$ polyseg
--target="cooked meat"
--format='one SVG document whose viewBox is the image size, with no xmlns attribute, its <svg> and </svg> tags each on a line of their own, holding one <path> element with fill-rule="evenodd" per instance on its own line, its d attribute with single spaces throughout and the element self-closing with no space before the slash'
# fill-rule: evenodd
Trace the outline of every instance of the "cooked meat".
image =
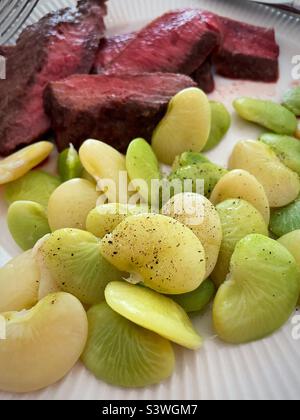
<svg viewBox="0 0 300 420">
<path fill-rule="evenodd" d="M 278 61 L 279 55 L 279 47 L 276 42 L 274 30 L 255 26 L 225 18 L 221 18 L 220 21 L 223 38 L 223 43 L 221 48 L 214 58 L 214 62 L 218 73 L 226 77 L 237 79 L 246 79 L 267 82 L 276 82 L 279 75 L 279 65 Z"/>
<path fill-rule="evenodd" d="M 50 127 L 50 121 L 44 112 L 43 103 L 43 92 L 49 81 L 55 81 L 76 73 L 89 73 L 93 64 L 98 46 L 104 32 L 104 26 L 103 17 L 106 12 L 105 0 L 80 0 L 76 9 L 68 8 L 49 14 L 37 23 L 26 28 L 21 35 L 17 43 L 7 60 L 7 79 L 0 81 L 0 154 L 5 155 L 9 154 L 22 146 L 30 144 L 41 137 Z"/>
<path fill-rule="evenodd" d="M 99 49 L 94 65 L 93 73 L 100 74 L 104 72 L 105 70 L 114 59 L 116 59 L 137 35 L 137 33 L 133 32 L 126 34 L 118 35 L 107 38 L 105 38 L 101 41 Z M 215 87 L 211 61 L 209 57 L 199 68 L 190 76 L 195 80 L 199 87 L 207 93 L 211 93 Z"/>
<path fill-rule="evenodd" d="M 159 73 L 124 75 L 108 75 L 72 76 L 64 80 L 50 83 L 45 92 L 45 105 L 52 122 L 52 126 L 55 132 L 57 145 L 61 151 L 71 143 L 78 148 L 85 139 L 92 138 L 101 140 L 124 152 L 132 138 L 141 137 L 150 140 L 154 129 L 165 113 L 170 99 L 177 93 L 183 89 L 196 85 L 189 77 L 177 74 Z"/>
<path fill-rule="evenodd" d="M 8 57 L 8 55 L 12 53 L 14 50 L 14 46 L 12 45 L 3 45 L 1 46 L 0 44 L 0 55 L 5 56 L 3 57 Z"/>
<path fill-rule="evenodd" d="M 123 73 L 164 72 L 179 73 L 190 75 L 201 66 L 212 52 L 220 44 L 220 36 L 218 26 L 218 17 L 211 13 L 202 11 L 198 9 L 184 9 L 167 13 L 155 20 L 138 33 L 130 43 L 112 62 L 107 68 L 107 73 L 111 73 L 118 74 Z"/>
<path fill-rule="evenodd" d="M 158 18 L 137 33 L 116 36 L 102 41 L 104 30 L 103 18 L 106 13 L 106 0 L 79 0 L 77 9 L 69 8 L 49 14 L 40 21 L 24 30 L 15 47 L 0 46 L 0 53 L 7 58 L 7 80 L 0 80 L 0 154 L 6 155 L 25 145 L 32 143 L 46 133 L 50 127 L 50 120 L 44 109 L 43 96 L 46 86 L 51 82 L 45 98 L 48 113 L 52 119 L 59 147 L 64 148 L 70 141 L 78 146 L 87 137 L 98 137 L 123 150 L 134 136 L 143 136 L 150 140 L 153 129 L 163 114 L 171 97 L 181 89 L 195 85 L 192 80 L 179 74 L 191 75 L 202 89 L 209 93 L 214 87 L 211 56 L 217 68 L 218 73 L 228 77 L 265 81 L 276 81 L 279 73 L 279 48 L 276 43 L 274 30 L 262 28 L 220 17 L 214 14 L 196 9 L 188 9 L 172 11 Z M 88 74 L 92 69 L 104 76 L 93 76 L 67 77 L 74 74 Z"/>
<path fill-rule="evenodd" d="M 222 75 L 233 78 L 249 79 L 259 81 L 276 81 L 278 77 L 278 66 L 279 48 L 276 43 L 274 30 L 262 28 L 225 18 L 195 9 L 186 9 L 168 13 L 155 20 L 139 32 L 111 37 L 102 42 L 99 51 L 93 71 L 98 74 L 109 73 L 117 74 L 135 72 L 176 72 L 191 75 L 201 89 L 210 94 L 215 86 L 213 73 L 212 54 L 218 71 Z"/>
<path fill-rule="evenodd" d="M 193 73 L 191 77 L 194 79 L 197 84 L 199 88 L 203 90 L 204 92 L 208 94 L 214 91 L 215 87 L 215 85 L 211 60 L 210 58 L 205 61 L 205 62 L 200 68 Z"/>
<path fill-rule="evenodd" d="M 105 38 L 100 42 L 100 46 L 95 60 L 93 72 L 97 74 L 102 72 L 129 44 L 135 37 L 136 33 L 132 33 L 117 35 L 109 38 Z"/>
</svg>

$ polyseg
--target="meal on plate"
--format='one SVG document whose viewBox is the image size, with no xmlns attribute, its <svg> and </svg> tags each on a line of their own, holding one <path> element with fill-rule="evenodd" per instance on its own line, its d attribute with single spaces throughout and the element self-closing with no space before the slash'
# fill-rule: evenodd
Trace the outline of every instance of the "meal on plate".
<svg viewBox="0 0 300 420">
<path fill-rule="evenodd" d="M 223 103 L 210 100 L 207 95 L 215 86 L 214 73 L 230 78 L 275 83 L 279 76 L 279 50 L 273 29 L 257 27 L 198 9 L 175 10 L 160 16 L 139 31 L 105 38 L 104 18 L 107 12 L 106 0 L 80 0 L 77 6 L 52 13 L 25 29 L 14 46 L 0 46 L 0 54 L 7 56 L 7 80 L 0 80 L 0 154 L 0 184 L 7 207 L 7 224 L 12 237 L 23 252 L 0 269 L 0 319 L 5 333 L 0 342 L 0 391 L 31 392 L 50 386 L 64 377 L 79 360 L 100 380 L 120 387 L 144 387 L 159 383 L 172 375 L 175 367 L 174 343 L 196 352 L 206 343 L 190 319 L 212 309 L 213 325 L 218 338 L 229 344 L 243 344 L 265 338 L 281 328 L 288 320 L 300 302 L 300 137 L 297 118 L 300 114 L 300 86 L 283 94 L 281 103 L 250 97 L 237 97 L 232 104 L 238 119 L 262 127 L 260 137 L 237 142 L 232 151 L 227 168 L 219 166 L 204 154 L 223 142 L 231 126 L 231 114 Z M 57 173 L 46 172 L 39 166 L 48 159 L 56 160 Z"/>
</svg>

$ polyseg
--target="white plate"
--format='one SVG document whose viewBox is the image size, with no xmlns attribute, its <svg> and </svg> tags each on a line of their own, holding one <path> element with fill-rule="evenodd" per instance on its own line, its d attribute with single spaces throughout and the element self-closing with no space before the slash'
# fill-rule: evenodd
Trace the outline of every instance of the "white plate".
<svg viewBox="0 0 300 420">
<path fill-rule="evenodd" d="M 292 320 L 280 331 L 271 337 L 256 343 L 239 346 L 226 345 L 215 337 L 211 325 L 211 316 L 209 310 L 204 317 L 195 319 L 195 325 L 206 338 L 204 350 L 193 352 L 176 348 L 177 358 L 176 370 L 171 379 L 159 385 L 141 390 L 125 390 L 109 386 L 97 380 L 79 363 L 73 371 L 61 382 L 40 392 L 21 396 L 0 393 L 0 399 L 96 399 L 100 400 L 177 399 L 299 399 L 300 391 L 300 341 L 293 339 L 293 327 Z M 211 97 L 221 100 L 231 107 L 232 100 L 242 94 L 256 95 L 262 98 L 280 99 L 283 92 L 295 83 L 292 79 L 292 56 L 299 55 L 300 21 L 280 12 L 261 6 L 243 1 L 198 0 L 109 0 L 108 33 L 126 32 L 140 27 L 151 19 L 172 8 L 193 7 L 202 7 L 227 16 L 255 24 L 275 27 L 281 50 L 281 78 L 277 85 L 233 81 L 217 78 L 217 89 Z M 241 122 L 234 116 L 234 123 L 226 139 L 217 149 L 210 153 L 210 158 L 220 164 L 226 165 L 228 157 L 233 146 L 238 140 L 251 138 L 255 139 L 259 131 L 253 126 Z M 7 209 L 0 196 L 0 265 L 20 252 L 14 244 L 7 230 L 5 219 Z M 31 18 L 31 22 L 37 19 L 52 7 L 56 8 L 75 2 L 65 1 L 48 1 L 42 0 L 39 7 Z"/>
</svg>

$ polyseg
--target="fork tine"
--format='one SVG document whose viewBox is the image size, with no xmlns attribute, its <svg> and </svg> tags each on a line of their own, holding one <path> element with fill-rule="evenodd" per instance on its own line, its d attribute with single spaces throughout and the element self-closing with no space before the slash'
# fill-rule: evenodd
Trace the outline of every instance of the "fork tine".
<svg viewBox="0 0 300 420">
<path fill-rule="evenodd" d="M 4 14 L 8 7 L 10 6 L 11 2 L 8 0 L 2 0 L 1 9 L 1 14 Z"/>
<path fill-rule="evenodd" d="M 22 26 L 25 22 L 38 2 L 38 0 L 31 0 L 23 2 L 17 1 L 17 6 L 13 10 L 8 17 L 5 22 L 6 24 L 3 30 L 1 30 L 1 38 L 0 36 L 1 43 L 5 43 L 9 41 Z M 10 11 L 12 7 L 16 3 L 14 0 L 10 5 Z"/>
<path fill-rule="evenodd" d="M 8 25 L 7 20 L 10 17 L 11 13 L 14 17 L 16 14 L 17 10 L 21 4 L 17 1 L 19 0 L 15 0 L 10 2 L 9 3 L 4 9 L 1 9 L 0 18 L 0 25 L 1 31 L 2 33 L 6 30 L 2 27 L 7 28 Z"/>
</svg>

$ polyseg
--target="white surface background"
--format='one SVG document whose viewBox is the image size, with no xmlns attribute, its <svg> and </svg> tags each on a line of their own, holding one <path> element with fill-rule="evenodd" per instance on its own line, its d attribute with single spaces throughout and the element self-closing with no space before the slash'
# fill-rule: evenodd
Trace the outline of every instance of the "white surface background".
<svg viewBox="0 0 300 420">
<path fill-rule="evenodd" d="M 173 399 L 300 399 L 300 341 L 293 340 L 291 322 L 273 336 L 259 342 L 240 346 L 225 345 L 215 337 L 211 325 L 211 315 L 209 310 L 204 317 L 195 318 L 195 326 L 207 340 L 202 351 L 194 352 L 178 348 L 176 350 L 177 359 L 176 370 L 172 378 L 160 385 L 140 390 L 125 390 L 109 386 L 97 380 L 79 363 L 67 377 L 59 383 L 40 392 L 20 396 L 0 393 L 0 399 L 95 399 L 99 400 Z M 185 7 L 202 7 L 233 18 L 264 26 L 275 26 L 278 40 L 281 47 L 281 78 L 277 85 L 233 81 L 217 78 L 217 89 L 211 97 L 222 101 L 228 105 L 233 113 L 231 105 L 233 99 L 241 95 L 254 95 L 263 98 L 279 99 L 284 91 L 295 83 L 291 77 L 292 64 L 291 60 L 294 55 L 300 55 L 300 21 L 274 10 L 242 1 L 202 0 L 109 0 L 108 33 L 124 32 L 138 28 L 155 17 L 172 8 Z M 230 152 L 237 141 L 244 139 L 255 139 L 260 130 L 239 120 L 233 115 L 233 125 L 224 142 L 208 155 L 217 163 L 226 165 Z M 2 198 L 0 189 L 0 264 L 4 264 L 10 257 L 21 253 L 14 244 L 7 229 L 5 218 L 7 209 Z M 75 2 L 69 1 L 51 1 L 41 0 L 40 5 L 31 18 L 32 22 L 48 11 L 50 7 L 56 8 Z"/>
</svg>

